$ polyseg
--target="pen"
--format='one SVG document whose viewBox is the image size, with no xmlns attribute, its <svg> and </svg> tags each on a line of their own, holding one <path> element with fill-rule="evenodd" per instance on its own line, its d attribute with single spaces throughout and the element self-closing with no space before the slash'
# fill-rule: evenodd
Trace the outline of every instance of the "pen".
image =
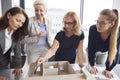
<svg viewBox="0 0 120 80">
<path fill-rule="evenodd" d="M 36 74 L 38 67 L 38 65 L 36 63 L 34 74 Z M 40 55 L 39 58 L 41 57 Z"/>
<path fill-rule="evenodd" d="M 36 74 L 38 68 L 37 64 L 35 68 L 34 74 Z"/>
</svg>

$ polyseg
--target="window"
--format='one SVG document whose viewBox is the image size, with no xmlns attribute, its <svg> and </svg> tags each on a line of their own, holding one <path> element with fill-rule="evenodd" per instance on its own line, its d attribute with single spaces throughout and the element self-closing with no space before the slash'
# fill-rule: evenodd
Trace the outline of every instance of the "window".
<svg viewBox="0 0 120 80">
<path fill-rule="evenodd" d="M 95 23 L 95 21 L 97 18 L 100 11 L 104 9 L 109 8 L 111 9 L 112 8 L 113 0 L 91 0 L 93 1 L 88 0 L 84 0 L 84 6 L 83 19 L 83 24 L 84 28 L 87 28 L 87 30 L 89 26 Z M 106 5 L 106 3 L 107 3 L 107 4 Z"/>
<path fill-rule="evenodd" d="M 18 0 L 12 0 L 12 7 L 19 6 L 20 6 L 20 1 Z"/>
</svg>

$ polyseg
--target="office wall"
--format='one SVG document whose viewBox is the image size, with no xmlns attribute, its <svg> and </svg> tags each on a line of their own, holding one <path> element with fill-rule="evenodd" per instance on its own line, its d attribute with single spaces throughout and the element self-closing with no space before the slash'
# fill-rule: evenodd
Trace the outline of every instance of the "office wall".
<svg viewBox="0 0 120 80">
<path fill-rule="evenodd" d="M 120 0 L 113 0 L 113 8 L 119 9 L 118 10 L 120 13 Z"/>
</svg>

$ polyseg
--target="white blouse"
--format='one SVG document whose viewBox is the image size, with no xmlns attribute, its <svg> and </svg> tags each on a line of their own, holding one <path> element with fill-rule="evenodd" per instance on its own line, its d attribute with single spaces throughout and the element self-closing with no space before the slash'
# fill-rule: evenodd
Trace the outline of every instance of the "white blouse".
<svg viewBox="0 0 120 80">
<path fill-rule="evenodd" d="M 13 32 L 12 30 L 9 34 L 7 27 L 5 30 L 5 47 L 3 55 L 4 54 L 10 49 L 10 48 L 12 44 L 12 40 L 11 37 L 13 33 Z"/>
</svg>

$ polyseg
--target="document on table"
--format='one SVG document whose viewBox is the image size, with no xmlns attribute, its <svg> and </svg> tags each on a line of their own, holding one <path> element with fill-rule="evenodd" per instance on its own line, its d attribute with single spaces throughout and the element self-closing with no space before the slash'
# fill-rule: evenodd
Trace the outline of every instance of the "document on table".
<svg viewBox="0 0 120 80">
<path fill-rule="evenodd" d="M 81 69 L 77 63 L 75 64 L 71 64 L 72 67 L 75 71 L 78 70 L 80 71 Z"/>
<path fill-rule="evenodd" d="M 97 79 L 95 80 L 120 80 L 113 70 L 110 72 L 113 74 L 114 78 L 110 79 L 105 77 L 102 73 L 102 71 L 106 68 L 104 67 L 97 67 L 98 71 L 99 72 L 95 75 L 93 74 L 91 75 Z"/>
<path fill-rule="evenodd" d="M 76 73 L 81 73 L 81 69 L 79 65 L 76 63 L 75 64 L 71 64 L 72 67 Z"/>
</svg>

